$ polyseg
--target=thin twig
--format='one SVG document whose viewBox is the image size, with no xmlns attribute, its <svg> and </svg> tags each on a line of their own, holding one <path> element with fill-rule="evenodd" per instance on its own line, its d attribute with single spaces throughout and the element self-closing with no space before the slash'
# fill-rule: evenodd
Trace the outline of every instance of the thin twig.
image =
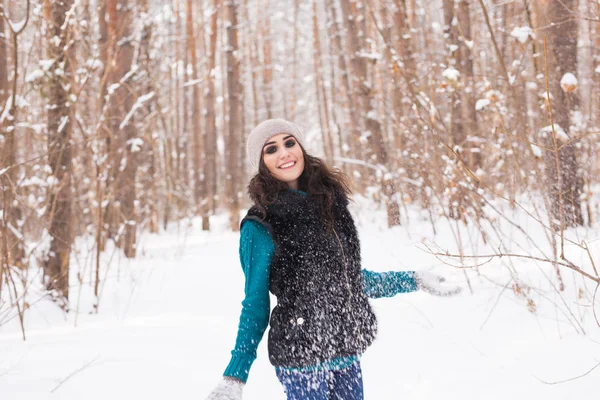
<svg viewBox="0 0 600 400">
<path fill-rule="evenodd" d="M 513 278 L 511 278 L 503 287 L 498 296 L 488 315 L 483 323 L 480 328 L 481 331 L 487 323 L 496 307 L 498 304 L 502 295 L 506 289 L 513 280 Z"/>
<path fill-rule="evenodd" d="M 558 384 L 567 382 L 575 380 L 583 377 L 589 374 L 590 373 L 599 366 L 600 366 L 600 362 L 598 362 L 598 363 L 586 372 L 578 376 L 573 377 L 565 380 L 552 382 L 548 382 L 536 377 L 536 379 L 537 379 L 543 383 L 550 385 Z"/>
<path fill-rule="evenodd" d="M 99 353 L 96 357 L 82 366 L 74 371 L 65 378 L 59 382 L 59 384 L 53 388 L 50 392 L 53 393 L 64 383 L 73 376 L 80 372 L 91 365 L 93 363 L 100 357 Z"/>
<path fill-rule="evenodd" d="M 487 259 L 492 258 L 513 257 L 533 260 L 563 266 L 581 274 L 591 280 L 599 284 L 600 284 L 600 277 L 594 277 L 567 260 L 567 262 L 556 261 L 545 258 L 542 258 L 528 255 L 513 253 L 501 253 L 503 252 L 483 255 L 466 255 L 454 254 L 447 252 L 434 252 L 428 248 L 430 254 L 437 256 L 455 258 L 459 258 L 478 259 L 483 258 Z M 457 266 L 457 268 L 473 268 L 477 266 L 466 266 Z M 428 246 L 423 243 L 426 247 Z"/>
<path fill-rule="evenodd" d="M 506 65 L 504 61 L 504 58 L 498 46 L 494 33 L 485 4 L 484 4 L 483 0 L 479 0 L 484 16 L 493 45 L 497 58 L 502 70 L 504 77 L 508 83 L 511 88 L 512 86 Z"/>
<path fill-rule="evenodd" d="M 600 327 L 600 321 L 596 311 L 596 298 L 598 291 L 599 287 L 600 289 L 600 284 L 599 282 L 594 291 L 594 294 L 592 300 L 592 309 L 595 320 L 598 326 Z"/>
<path fill-rule="evenodd" d="M 594 271 L 596 275 L 596 276 L 600 276 L 597 269 L 593 258 L 591 254 L 588 246 L 586 242 L 587 241 L 583 241 L 583 247 L 586 251 L 590 260 Z"/>
<path fill-rule="evenodd" d="M 549 148 L 527 139 L 519 136 L 500 128 L 495 128 L 505 134 L 509 135 L 518 140 L 520 140 L 534 146 L 538 147 L 543 150 L 554 152 L 554 149 Z M 600 131 L 592 131 L 580 136 L 575 136 L 564 142 L 558 147 L 558 150 L 561 150 L 568 145 L 580 140 L 586 137 L 594 135 L 600 134 Z"/>
</svg>

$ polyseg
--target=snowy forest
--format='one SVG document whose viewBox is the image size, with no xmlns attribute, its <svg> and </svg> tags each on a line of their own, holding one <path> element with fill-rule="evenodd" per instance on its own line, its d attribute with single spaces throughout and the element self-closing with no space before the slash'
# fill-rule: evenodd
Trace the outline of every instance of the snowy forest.
<svg viewBox="0 0 600 400">
<path fill-rule="evenodd" d="M 186 259 L 197 271 L 186 278 L 202 287 L 240 292 L 222 306 L 229 319 L 215 311 L 207 314 L 234 327 L 243 287 L 237 256 L 236 234 L 245 211 L 251 204 L 246 188 L 252 175 L 246 157 L 246 137 L 253 127 L 267 118 L 286 118 L 304 129 L 308 151 L 349 175 L 361 232 L 366 258 L 382 269 L 411 268 L 410 256 L 427 266 L 434 265 L 465 286 L 465 298 L 483 290 L 491 299 L 474 331 L 501 314 L 501 297 L 525 313 L 519 320 L 547 323 L 555 334 L 599 335 L 600 331 L 600 1 L 589 0 L 0 0 L 0 349 L 18 352 L 0 363 L 0 398 L 4 390 L 16 399 L 39 399 L 40 393 L 68 390 L 72 372 L 92 368 L 102 351 L 94 351 L 68 367 L 31 397 L 18 395 L 28 381 L 11 381 L 29 334 L 59 324 L 72 330 L 105 314 L 124 316 L 115 304 L 128 299 L 151 276 L 139 271 L 160 261 L 147 261 L 148 254 L 173 254 L 157 275 L 169 277 L 187 242 L 205 248 Z M 588 373 L 598 382 L 599 348 L 577 340 L 568 353 L 590 356 L 567 361 L 566 351 L 558 358 L 571 367 L 551 379 L 581 385 Z M 210 271 L 221 265 L 224 252 L 230 266 L 221 276 L 235 275 L 236 289 L 216 283 Z M 182 310 L 206 307 L 180 282 Z M 152 283 L 152 307 L 164 309 L 159 298 L 163 285 Z M 196 378 L 201 399 L 213 382 Z M 204 369 L 217 379 L 224 359 Z M 439 398 L 439 392 L 413 392 L 414 398 Z M 233 327 L 223 343 L 224 358 L 233 342 Z M 395 398 L 382 389 L 367 398 Z M 465 392 L 455 398 L 497 398 Z M 386 258 L 375 248 L 385 242 Z M 70 398 L 81 398 L 83 392 L 72 390 Z"/>
</svg>

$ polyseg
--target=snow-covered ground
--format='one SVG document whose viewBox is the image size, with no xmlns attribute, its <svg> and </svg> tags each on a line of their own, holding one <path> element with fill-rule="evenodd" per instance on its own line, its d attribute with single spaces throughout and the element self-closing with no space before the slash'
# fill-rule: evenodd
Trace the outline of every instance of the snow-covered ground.
<svg viewBox="0 0 600 400">
<path fill-rule="evenodd" d="M 600 362 L 600 332 L 591 312 L 589 295 L 577 298 L 582 279 L 563 270 L 566 289 L 560 294 L 552 289 L 553 269 L 527 260 L 495 259 L 476 271 L 451 268 L 423 250 L 423 238 L 453 252 L 457 243 L 448 221 L 437 222 L 435 238 L 425 214 L 412 210 L 409 225 L 385 229 L 384 213 L 359 201 L 353 208 L 361 236 L 364 267 L 373 270 L 430 269 L 465 287 L 463 293 L 453 298 L 436 298 L 420 292 L 371 301 L 380 321 L 378 338 L 362 359 L 366 399 L 526 399 L 563 400 L 568 398 L 595 399 L 600 367 L 577 379 Z M 16 317 L 0 328 L 0 400 L 84 399 L 204 399 L 223 374 L 234 342 L 243 292 L 243 277 L 238 258 L 238 234 L 227 231 L 225 215 L 212 218 L 213 232 L 201 232 L 199 221 L 184 222 L 158 235 L 142 234 L 137 260 L 128 261 L 110 248 L 103 256 L 103 264 L 113 257 L 102 294 L 99 314 L 91 314 L 91 288 L 86 285 L 79 293 L 76 270 L 89 280 L 92 257 L 83 250 L 73 260 L 71 300 L 80 312 L 65 316 L 47 300 L 35 302 L 35 293 L 31 294 L 32 305 L 26 317 L 27 340 L 23 342 Z M 264 339 L 244 393 L 245 400 L 284 399 L 283 391 L 267 358 Z M 514 276 L 537 287 L 528 292 L 536 307 L 535 314 L 527 310 L 527 301 L 513 292 L 511 280 Z M 460 229 L 466 252 L 477 253 L 485 250 L 479 245 L 467 245 L 470 239 L 479 241 L 473 227 Z M 600 231 L 578 230 L 580 239 L 588 238 L 596 255 L 600 253 L 600 247 L 594 240 Z M 532 224 L 525 229 L 542 247 L 547 237 Z M 514 231 L 515 247 L 531 251 L 532 245 Z M 465 277 L 469 278 L 473 291 L 469 290 Z M 87 246 L 78 242 L 79 250 Z"/>
</svg>

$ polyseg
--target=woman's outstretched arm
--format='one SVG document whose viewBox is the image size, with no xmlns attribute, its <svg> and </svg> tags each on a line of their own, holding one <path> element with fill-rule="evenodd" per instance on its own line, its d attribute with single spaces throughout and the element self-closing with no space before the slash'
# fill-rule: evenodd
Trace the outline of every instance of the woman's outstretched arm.
<svg viewBox="0 0 600 400">
<path fill-rule="evenodd" d="M 403 271 L 375 272 L 364 269 L 362 269 L 363 288 L 366 295 L 370 298 L 392 297 L 400 293 L 407 293 L 419 290 L 415 281 L 414 271 Z"/>
<path fill-rule="evenodd" d="M 274 252 L 274 245 L 266 228 L 259 223 L 251 220 L 245 222 L 241 228 L 239 253 L 241 263 L 245 276 L 245 297 L 242 304 L 237 336 L 231 359 L 223 375 L 246 382 L 250 368 L 255 359 L 258 346 L 268 325 L 270 309 L 269 294 L 269 271 L 271 259 Z"/>
</svg>

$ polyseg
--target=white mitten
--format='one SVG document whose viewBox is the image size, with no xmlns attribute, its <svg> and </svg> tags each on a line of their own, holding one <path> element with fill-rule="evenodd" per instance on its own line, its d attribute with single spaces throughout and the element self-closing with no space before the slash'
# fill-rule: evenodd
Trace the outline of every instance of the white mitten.
<svg viewBox="0 0 600 400">
<path fill-rule="evenodd" d="M 462 288 L 460 286 L 450 285 L 444 284 L 445 278 L 431 273 L 427 271 L 418 271 L 414 273 L 415 282 L 418 288 L 430 294 L 438 296 L 450 296 L 455 295 L 461 292 Z"/>
<path fill-rule="evenodd" d="M 221 381 L 209 395 L 207 400 L 242 400 L 242 391 L 244 386 L 243 382 L 235 378 L 229 377 L 224 377 Z"/>
</svg>

